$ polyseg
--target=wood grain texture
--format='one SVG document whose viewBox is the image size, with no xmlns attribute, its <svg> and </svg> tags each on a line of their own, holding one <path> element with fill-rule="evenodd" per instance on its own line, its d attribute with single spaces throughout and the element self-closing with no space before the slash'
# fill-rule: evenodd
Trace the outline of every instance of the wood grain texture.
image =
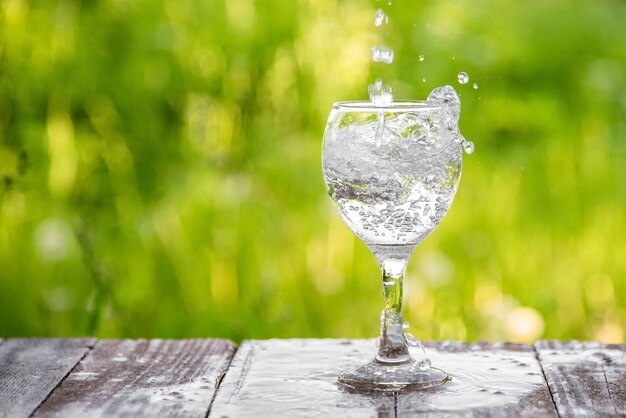
<svg viewBox="0 0 626 418">
<path fill-rule="evenodd" d="M 534 344 L 559 414 L 563 417 L 576 416 L 595 417 L 626 416 L 626 345 L 610 344 L 603 344 L 595 342 L 580 342 L 541 341 Z"/>
<path fill-rule="evenodd" d="M 270 340 L 266 341 L 245 341 L 236 355 L 216 397 L 210 417 L 243 417 L 266 416 L 278 417 L 301 416 L 346 416 L 365 417 L 422 416 L 431 417 L 464 416 L 501 416 L 556 417 L 556 412 L 533 349 L 529 345 L 497 344 L 436 343 L 428 345 L 428 353 L 435 365 L 447 370 L 453 378 L 452 382 L 438 388 L 388 395 L 377 393 L 366 394 L 349 391 L 337 383 L 337 376 L 342 371 L 370 360 L 377 351 L 373 340 Z"/>
<path fill-rule="evenodd" d="M 216 388 L 226 370 L 235 351 L 235 345 L 225 340 L 101 340 L 52 394 L 35 412 L 36 417 L 119 416 L 146 417 L 169 416 L 205 417 L 211 405 Z"/>
<path fill-rule="evenodd" d="M 95 339 L 10 339 L 0 344 L 0 417 L 28 417 L 84 356 L 94 343 Z"/>
</svg>

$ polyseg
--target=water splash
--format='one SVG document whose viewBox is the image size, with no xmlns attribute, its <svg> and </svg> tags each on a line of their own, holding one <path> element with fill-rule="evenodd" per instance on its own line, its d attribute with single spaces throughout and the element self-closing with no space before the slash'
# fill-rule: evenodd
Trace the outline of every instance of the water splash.
<svg viewBox="0 0 626 418">
<path fill-rule="evenodd" d="M 474 89 L 478 89 L 478 83 L 473 83 L 473 87 Z"/>
<path fill-rule="evenodd" d="M 459 72 L 457 76 L 458 82 L 461 84 L 467 84 L 469 81 L 469 75 L 465 72 Z"/>
<path fill-rule="evenodd" d="M 450 370 L 453 380 L 435 390 L 401 393 L 396 397 L 348 391 L 336 383 L 337 374 L 348 367 L 355 367 L 373 356 L 376 350 L 371 340 L 353 340 L 348 345 L 345 340 L 266 340 L 253 343 L 243 343 L 240 349 L 242 355 L 235 356 L 233 363 L 239 367 L 244 361 L 251 362 L 244 377 L 236 373 L 227 373 L 213 404 L 211 414 L 217 416 L 255 417 L 259 410 L 271 411 L 271 416 L 284 417 L 340 416 L 395 417 L 395 409 L 401 416 L 422 416 L 433 410 L 432 415 L 459 416 L 481 416 L 490 408 L 495 409 L 494 416 L 505 416 L 523 399 L 531 399 L 532 394 L 541 391 L 549 397 L 538 362 L 534 358 L 534 352 L 503 349 L 487 350 L 478 346 L 466 345 L 457 350 L 429 347 L 433 363 Z M 528 406 L 530 417 L 533 413 L 532 406 Z M 527 363 L 528 367 L 520 367 L 520 362 Z"/>
<path fill-rule="evenodd" d="M 421 63 L 422 62 L 425 60 L 425 56 L 422 54 L 421 53 L 418 57 L 418 59 Z"/>
<path fill-rule="evenodd" d="M 458 127 L 458 123 L 460 116 L 460 110 L 461 106 L 460 99 L 453 87 L 448 85 L 446 86 L 438 87 L 431 92 L 427 100 L 428 101 L 441 106 L 444 108 L 445 120 L 444 124 L 448 135 L 457 143 L 462 144 L 464 151 L 468 154 L 472 154 L 474 151 L 474 145 L 471 141 L 467 141 L 460 132 Z"/>
<path fill-rule="evenodd" d="M 459 133 L 457 124 L 460 117 L 460 98 L 452 86 L 446 85 L 433 89 L 429 95 L 427 101 L 443 107 L 446 112 L 446 116 L 448 128 L 455 135 L 454 138 L 457 142 L 461 142 L 462 137 L 458 138 Z"/>
<path fill-rule="evenodd" d="M 434 90 L 429 99 L 435 104 L 445 104 L 442 110 L 418 113 L 402 112 L 395 114 L 386 106 L 372 112 L 375 119 L 334 128 L 333 134 L 326 137 L 324 148 L 324 175 L 329 193 L 340 208 L 339 212 L 356 235 L 368 244 L 392 245 L 414 245 L 422 240 L 434 229 L 444 216 L 455 194 L 460 172 L 462 146 L 448 146 L 464 141 L 456 126 L 459 114 L 456 92 L 450 86 Z M 393 161 L 393 170 L 380 170 L 381 157 Z"/>
</svg>

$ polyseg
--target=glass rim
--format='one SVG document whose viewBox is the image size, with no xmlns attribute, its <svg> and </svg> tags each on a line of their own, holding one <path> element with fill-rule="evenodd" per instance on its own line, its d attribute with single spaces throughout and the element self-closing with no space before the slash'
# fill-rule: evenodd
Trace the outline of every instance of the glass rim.
<svg viewBox="0 0 626 418">
<path fill-rule="evenodd" d="M 395 101 L 391 103 L 379 106 L 375 105 L 370 101 L 362 100 L 356 100 L 354 101 L 347 101 L 337 102 L 333 104 L 333 109 L 345 111 L 366 112 L 376 113 L 381 111 L 386 112 L 422 112 L 440 110 L 443 106 L 423 100 L 407 100 Z"/>
</svg>

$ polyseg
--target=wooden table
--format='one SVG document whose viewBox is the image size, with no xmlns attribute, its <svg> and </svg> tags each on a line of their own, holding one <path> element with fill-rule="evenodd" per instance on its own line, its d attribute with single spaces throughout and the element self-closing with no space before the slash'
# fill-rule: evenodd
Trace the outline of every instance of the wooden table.
<svg viewBox="0 0 626 418">
<path fill-rule="evenodd" d="M 336 376 L 343 368 L 361 363 L 375 353 L 373 340 L 302 339 L 298 340 L 245 340 L 239 348 L 228 340 L 212 339 L 175 340 L 102 340 L 84 339 L 16 339 L 0 340 L 0 417 L 79 417 L 117 416 L 254 417 L 332 416 L 367 417 L 421 416 L 435 417 L 454 416 L 595 417 L 626 416 L 626 345 L 611 345 L 588 342 L 540 341 L 536 344 L 435 342 L 425 344 L 431 360 L 449 372 L 454 379 L 446 385 L 421 391 L 389 394 L 367 394 L 351 392 L 336 383 Z"/>
</svg>

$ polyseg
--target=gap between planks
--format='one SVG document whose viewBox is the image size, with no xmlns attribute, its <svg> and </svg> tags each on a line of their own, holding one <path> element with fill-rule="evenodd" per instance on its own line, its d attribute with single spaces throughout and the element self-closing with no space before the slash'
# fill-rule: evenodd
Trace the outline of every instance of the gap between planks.
<svg viewBox="0 0 626 418">
<path fill-rule="evenodd" d="M 39 404 L 29 416 L 32 417 L 36 412 L 49 398 L 52 394 L 65 380 L 87 356 L 94 347 L 97 342 L 94 338 L 94 340 L 91 344 L 87 345 L 87 349 L 83 355 L 76 363 L 61 379 L 56 385 Z"/>
<path fill-rule="evenodd" d="M 554 393 L 553 395 L 552 390 L 549 385 L 548 382 L 545 371 L 540 359 L 539 354 L 536 347 L 536 343 L 532 345 L 535 355 L 535 357 L 541 369 L 542 375 L 548 389 L 550 396 L 551 399 L 558 417 L 561 418 L 561 414 L 560 413 L 556 402 L 554 398 Z"/>
<path fill-rule="evenodd" d="M 52 392 L 63 379 L 83 357 L 95 340 L 87 338 L 79 339 L 38 338 L 30 339 L 23 339 L 18 338 L 7 340 L 0 344 L 0 409 L 0 417 L 28 417 Z"/>
<path fill-rule="evenodd" d="M 541 340 L 535 344 L 535 349 L 546 380 L 558 412 L 563 417 L 575 416 L 596 417 L 626 417 L 626 344 L 604 344 L 593 342 Z"/>
</svg>

